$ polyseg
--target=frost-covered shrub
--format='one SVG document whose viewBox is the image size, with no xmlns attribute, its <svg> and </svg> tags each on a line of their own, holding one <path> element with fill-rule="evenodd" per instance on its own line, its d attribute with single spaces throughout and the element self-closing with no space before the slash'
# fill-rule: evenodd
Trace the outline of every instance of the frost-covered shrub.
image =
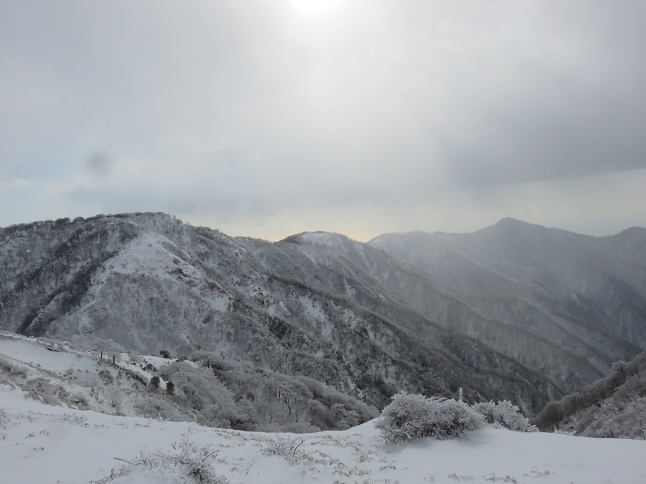
<svg viewBox="0 0 646 484">
<path fill-rule="evenodd" d="M 518 406 L 514 405 L 508 401 L 504 400 L 497 403 L 491 402 L 483 402 L 473 405 L 472 408 L 483 416 L 486 422 L 490 424 L 502 426 L 511 430 L 527 432 L 532 431 L 537 431 L 538 429 L 529 423 L 529 421 L 520 411 Z"/>
<path fill-rule="evenodd" d="M 162 398 L 156 398 L 152 396 L 135 394 L 131 398 L 132 407 L 135 414 L 147 418 L 157 418 L 165 420 L 178 421 L 188 420 L 187 416 L 182 414 L 178 408 L 170 402 Z"/>
<path fill-rule="evenodd" d="M 484 417 L 475 411 L 464 402 L 438 397 L 427 398 L 418 394 L 408 394 L 404 392 L 394 395 L 390 404 L 384 408 L 376 424 L 382 435 L 387 441 L 394 442 L 410 441 L 419 437 L 454 438 L 467 431 L 479 429 L 484 425 Z"/>
<path fill-rule="evenodd" d="M 438 438 L 451 438 L 456 437 L 462 434 L 466 431 L 476 430 L 484 426 L 484 422 L 482 416 L 476 412 L 466 403 L 452 399 L 433 398 L 429 400 L 436 402 L 435 408 L 437 413 L 437 422 L 434 429 Z"/>
<path fill-rule="evenodd" d="M 409 441 L 415 438 L 426 436 L 424 429 L 429 411 L 428 400 L 423 396 L 419 394 L 412 394 L 400 393 L 392 396 L 392 402 L 382 410 L 381 415 L 376 424 L 376 428 L 380 430 L 385 439 L 392 442 L 405 441 Z"/>
</svg>

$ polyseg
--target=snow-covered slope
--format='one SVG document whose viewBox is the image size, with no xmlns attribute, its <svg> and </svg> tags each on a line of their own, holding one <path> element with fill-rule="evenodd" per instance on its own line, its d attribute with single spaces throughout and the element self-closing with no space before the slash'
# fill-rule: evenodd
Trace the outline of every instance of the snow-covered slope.
<svg viewBox="0 0 646 484">
<path fill-rule="evenodd" d="M 470 433 L 458 440 L 440 441 L 429 438 L 406 444 L 385 444 L 375 429 L 373 421 L 345 431 L 304 434 L 253 433 L 202 427 L 194 423 L 172 422 L 156 419 L 114 416 L 42 404 L 12 385 L 0 384 L 0 466 L 3 482 L 29 484 L 56 483 L 75 484 L 96 483 L 181 484 L 200 483 L 294 483 L 298 482 L 341 483 L 457 483 L 462 482 L 485 483 L 496 482 L 519 483 L 640 483 L 646 481 L 646 441 L 595 439 L 554 434 L 512 432 L 506 429 L 488 428 Z"/>
<path fill-rule="evenodd" d="M 162 351 L 215 365 L 227 381 L 255 382 L 255 378 L 234 378 L 233 373 L 265 375 L 267 371 L 294 390 L 287 398 L 279 391 L 286 409 L 294 403 L 319 398 L 312 380 L 348 396 L 349 402 L 327 401 L 324 405 L 383 407 L 396 390 L 453 396 L 461 386 L 469 400 L 509 399 L 528 413 L 537 413 L 548 401 L 571 392 L 605 374 L 615 360 L 629 360 L 646 348 L 646 268 L 642 249 L 646 243 L 645 230 L 634 228 L 609 238 L 587 237 L 510 220 L 473 234 L 411 234 L 383 236 L 365 245 L 339 234 L 305 233 L 275 243 L 245 238 L 231 238 L 215 230 L 191 226 L 165 214 L 125 214 L 22 225 L 0 229 L 0 328 L 23 334 L 70 340 L 99 351 L 112 341 L 129 351 L 157 355 Z M 232 396 L 254 407 L 259 404 L 251 384 L 244 383 Z M 291 424 L 302 423 L 301 414 L 293 414 Z"/>
</svg>

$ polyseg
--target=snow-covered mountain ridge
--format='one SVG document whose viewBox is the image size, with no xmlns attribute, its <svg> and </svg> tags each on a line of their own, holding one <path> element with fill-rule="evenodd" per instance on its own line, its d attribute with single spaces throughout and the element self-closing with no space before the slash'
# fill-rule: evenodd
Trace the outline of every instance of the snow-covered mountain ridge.
<svg viewBox="0 0 646 484">
<path fill-rule="evenodd" d="M 630 359 L 644 347 L 644 277 L 641 233 L 635 228 L 606 241 L 509 221 L 474 234 L 408 234 L 383 236 L 365 245 L 338 234 L 314 233 L 296 235 L 276 243 L 246 238 L 231 238 L 215 230 L 191 226 L 165 214 L 124 214 L 0 228 L 0 328 L 24 334 L 69 340 L 98 351 L 115 346 L 118 350 L 158 355 L 162 351 L 200 361 L 219 378 L 233 400 L 255 417 L 248 420 L 231 415 L 230 426 L 261 428 L 335 428 L 334 412 L 345 415 L 346 427 L 370 418 L 397 390 L 452 396 L 462 387 L 468 400 L 509 399 L 531 415 L 553 398 L 557 398 L 604 374 L 615 360 Z M 258 379 L 270 375 L 276 384 L 269 389 L 281 406 L 279 412 L 259 409 Z M 324 408 L 312 411 L 311 401 L 321 401 Z M 596 314 L 605 297 L 609 310 Z M 622 257 L 612 255 L 615 240 Z"/>
</svg>

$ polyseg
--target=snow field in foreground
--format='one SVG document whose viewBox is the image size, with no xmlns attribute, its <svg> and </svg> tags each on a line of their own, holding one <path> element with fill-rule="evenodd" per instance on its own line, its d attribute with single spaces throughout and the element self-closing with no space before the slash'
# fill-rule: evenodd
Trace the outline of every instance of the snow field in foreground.
<svg viewBox="0 0 646 484">
<path fill-rule="evenodd" d="M 213 472 L 231 483 L 296 483 L 300 482 L 343 483 L 506 482 L 559 483 L 646 483 L 646 441 L 584 438 L 542 433 L 518 433 L 503 429 L 489 428 L 471 433 L 459 440 L 438 441 L 429 438 L 402 445 L 384 444 L 372 421 L 346 431 L 309 434 L 287 434 L 251 433 L 210 428 L 184 422 L 176 423 L 141 418 L 121 417 L 46 405 L 26 397 L 25 393 L 4 383 L 0 387 L 0 465 L 2 482 L 30 484 L 95 482 L 110 477 L 112 472 L 140 458 L 159 454 L 176 455 L 185 444 L 209 452 L 206 461 Z M 152 467 L 103 482 L 157 484 L 187 482 L 186 477 L 171 467 Z"/>
</svg>

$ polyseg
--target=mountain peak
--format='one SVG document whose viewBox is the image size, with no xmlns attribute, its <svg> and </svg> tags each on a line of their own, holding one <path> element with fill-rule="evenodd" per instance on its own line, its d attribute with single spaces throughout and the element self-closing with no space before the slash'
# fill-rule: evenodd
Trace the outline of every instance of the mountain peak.
<svg viewBox="0 0 646 484">
<path fill-rule="evenodd" d="M 339 247 L 349 243 L 353 243 L 354 241 L 345 235 L 333 232 L 317 231 L 305 232 L 289 236 L 282 241 L 284 242 L 297 243 L 327 246 L 328 247 Z"/>
<path fill-rule="evenodd" d="M 528 228 L 532 227 L 537 228 L 545 228 L 545 227 L 520 220 L 515 218 L 509 217 L 504 217 L 494 224 L 487 228 L 514 228 L 523 227 Z"/>
</svg>

